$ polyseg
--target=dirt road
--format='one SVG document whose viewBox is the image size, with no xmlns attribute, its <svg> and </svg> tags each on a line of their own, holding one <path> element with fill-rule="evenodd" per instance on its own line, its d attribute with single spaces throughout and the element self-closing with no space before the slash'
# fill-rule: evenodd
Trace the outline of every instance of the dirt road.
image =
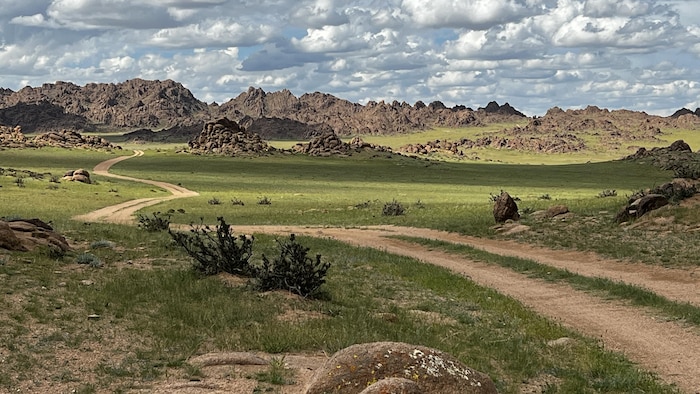
<svg viewBox="0 0 700 394">
<path fill-rule="evenodd" d="M 700 272 L 676 270 L 604 259 L 594 254 L 571 251 L 555 251 L 508 241 L 482 239 L 428 229 L 381 226 L 361 228 L 339 228 L 292 226 L 234 226 L 236 233 L 256 233 L 295 234 L 329 238 L 359 246 L 370 247 L 418 259 L 424 262 L 441 266 L 468 277 L 478 284 L 489 287 L 518 300 L 541 315 L 546 316 L 590 337 L 599 338 L 607 348 L 619 351 L 646 369 L 653 371 L 666 381 L 675 384 L 685 393 L 700 393 L 700 336 L 697 329 L 684 327 L 680 324 L 656 318 L 642 309 L 628 306 L 621 302 L 604 300 L 564 285 L 530 278 L 501 267 L 478 262 L 387 237 L 393 235 L 403 235 L 436 239 L 468 245 L 496 254 L 521 257 L 588 276 L 608 278 L 644 287 L 674 300 L 700 305 Z M 144 199 L 105 208 L 76 218 L 77 220 L 125 223 L 134 219 L 129 217 L 138 209 L 168 199 L 190 196 L 196 193 L 173 185 L 118 176 L 119 178 L 149 183 L 170 190 L 173 195 L 163 199 Z M 111 165 L 130 157 L 122 157 L 102 163 L 93 170 L 99 175 L 114 176 L 107 172 Z"/>
<path fill-rule="evenodd" d="M 195 196 L 200 194 L 179 186 L 164 182 L 141 179 L 113 174 L 109 173 L 109 169 L 115 164 L 124 160 L 141 156 L 145 153 L 137 149 L 132 156 L 120 156 L 100 163 L 93 168 L 93 174 L 119 179 L 132 181 L 149 184 L 169 191 L 172 195 L 164 197 L 146 198 L 129 201 L 116 205 L 103 208 L 86 214 L 73 217 L 74 220 L 88 222 L 133 223 L 134 221 L 133 215 L 140 209 L 157 204 L 164 201 L 180 198 Z"/>
</svg>

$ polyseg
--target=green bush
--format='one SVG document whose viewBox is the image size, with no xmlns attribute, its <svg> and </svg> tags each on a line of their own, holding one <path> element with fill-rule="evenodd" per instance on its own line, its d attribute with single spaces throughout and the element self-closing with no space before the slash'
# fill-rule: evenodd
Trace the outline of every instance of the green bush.
<svg viewBox="0 0 700 394">
<path fill-rule="evenodd" d="M 85 265 L 89 265 L 90 267 L 97 268 L 101 267 L 103 263 L 102 262 L 98 257 L 90 253 L 82 253 L 76 256 L 76 263 L 78 264 Z"/>
<path fill-rule="evenodd" d="M 234 236 L 229 225 L 225 221 L 223 217 L 217 217 L 218 224 L 213 230 L 208 224 L 193 225 L 189 232 L 178 232 L 168 231 L 173 240 L 187 252 L 195 261 L 194 268 L 199 272 L 206 275 L 213 275 L 223 272 L 245 276 L 251 276 L 254 270 L 249 261 L 252 255 L 253 237 L 249 238 L 244 235 Z"/>
<path fill-rule="evenodd" d="M 382 212 L 382 216 L 399 216 L 405 214 L 405 209 L 401 203 L 395 200 L 390 201 L 392 202 L 387 202 L 384 206 Z"/>
<path fill-rule="evenodd" d="M 155 212 L 150 216 L 142 214 L 137 214 L 138 227 L 143 229 L 149 232 L 155 232 L 168 230 L 174 210 L 170 210 L 164 213 L 160 212 Z"/>
<path fill-rule="evenodd" d="M 317 294 L 321 285 L 325 283 L 325 277 L 331 263 L 321 263 L 321 254 L 317 254 L 315 260 L 307 256 L 309 249 L 298 243 L 294 234 L 291 234 L 288 241 L 282 242 L 278 241 L 280 248 L 280 255 L 271 261 L 264 255 L 262 256 L 263 262 L 262 267 L 256 269 L 256 284 L 258 289 L 263 291 L 274 290 L 285 290 L 306 297 L 312 297 Z"/>
</svg>

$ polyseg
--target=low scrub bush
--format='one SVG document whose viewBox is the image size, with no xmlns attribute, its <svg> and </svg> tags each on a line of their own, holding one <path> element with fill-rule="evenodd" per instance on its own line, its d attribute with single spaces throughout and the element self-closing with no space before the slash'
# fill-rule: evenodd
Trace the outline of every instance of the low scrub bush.
<svg viewBox="0 0 700 394">
<path fill-rule="evenodd" d="M 258 204 L 261 205 L 271 205 L 272 203 L 270 199 L 266 196 L 264 196 L 258 200 Z"/>
<path fill-rule="evenodd" d="M 213 275 L 223 272 L 245 276 L 251 276 L 253 269 L 250 263 L 254 239 L 243 235 L 235 236 L 232 231 L 230 225 L 226 223 L 223 217 L 217 217 L 218 224 L 213 230 L 208 224 L 193 225 L 189 232 L 178 232 L 168 231 L 173 240 L 187 252 L 195 261 L 194 269 L 205 275 Z"/>
<path fill-rule="evenodd" d="M 306 297 L 312 297 L 317 293 L 321 285 L 325 283 L 325 277 L 331 263 L 321 261 L 321 255 L 317 254 L 314 259 L 308 257 L 309 248 L 305 247 L 297 242 L 294 234 L 291 234 L 288 241 L 282 242 L 278 241 L 280 248 L 280 255 L 271 261 L 264 255 L 262 256 L 263 262 L 262 267 L 256 269 L 256 287 L 262 291 L 275 290 L 285 290 Z"/>
<path fill-rule="evenodd" d="M 143 229 L 149 232 L 156 232 L 168 230 L 171 220 L 174 210 L 170 210 L 164 213 L 160 212 L 153 212 L 151 216 L 142 214 L 137 214 L 138 227 Z"/>
<path fill-rule="evenodd" d="M 612 189 L 607 189 L 600 192 L 597 197 L 600 198 L 613 197 L 617 196 L 617 194 L 616 190 Z"/>
<path fill-rule="evenodd" d="M 245 205 L 243 201 L 239 199 L 234 197 L 231 201 L 231 204 L 234 205 L 238 205 L 243 206 Z"/>
<path fill-rule="evenodd" d="M 220 205 L 221 203 L 221 202 L 218 198 L 214 197 L 213 198 L 208 200 L 208 204 L 211 205 Z"/>
<path fill-rule="evenodd" d="M 83 265 L 88 265 L 93 268 L 97 268 L 101 267 L 103 263 L 98 257 L 90 253 L 81 253 L 76 256 L 76 263 Z"/>
<path fill-rule="evenodd" d="M 390 201 L 392 202 L 385 202 L 382 212 L 382 216 L 399 216 L 405 214 L 405 209 L 403 205 L 399 202 L 395 200 Z"/>
</svg>

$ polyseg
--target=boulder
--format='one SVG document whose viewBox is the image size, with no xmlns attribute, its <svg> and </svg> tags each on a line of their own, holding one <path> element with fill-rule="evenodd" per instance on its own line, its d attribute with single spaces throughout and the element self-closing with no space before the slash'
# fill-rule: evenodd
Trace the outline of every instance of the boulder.
<svg viewBox="0 0 700 394">
<path fill-rule="evenodd" d="M 622 209 L 616 216 L 616 222 L 620 223 L 628 221 L 635 218 L 638 218 L 651 211 L 662 207 L 668 204 L 669 202 L 668 198 L 661 194 L 647 194 L 635 200 Z"/>
<path fill-rule="evenodd" d="M 17 219 L 9 221 L 0 221 L 0 248 L 15 251 L 28 251 L 36 249 L 38 247 L 47 247 L 66 252 L 72 249 L 66 239 L 61 235 L 55 232 L 50 225 L 38 219 Z"/>
<path fill-rule="evenodd" d="M 70 170 L 65 173 L 62 179 L 64 180 L 84 183 L 87 184 L 91 184 L 90 174 L 87 170 L 83 169 L 77 169 L 75 170 Z"/>
<path fill-rule="evenodd" d="M 28 250 L 21 242 L 7 222 L 3 221 L 0 221 L 0 248 L 12 251 L 26 251 Z"/>
<path fill-rule="evenodd" d="M 513 198 L 506 192 L 501 192 L 501 194 L 496 198 L 494 206 L 493 211 L 494 218 L 497 223 L 504 223 L 508 220 L 518 220 L 520 217 L 517 205 Z"/>
<path fill-rule="evenodd" d="M 555 206 L 550 206 L 545 212 L 545 216 L 548 218 L 553 218 L 557 216 L 569 213 L 569 208 L 565 205 L 553 205 Z"/>
<path fill-rule="evenodd" d="M 353 345 L 337 352 L 316 371 L 305 392 L 309 394 L 335 393 L 340 394 L 375 393 L 412 393 L 416 392 L 430 394 L 484 393 L 493 394 L 497 393 L 494 383 L 487 375 L 469 368 L 452 356 L 435 349 L 398 342 L 378 342 Z M 380 386 L 371 388 L 380 382 Z M 406 381 L 414 383 L 417 389 L 411 384 Z"/>
</svg>

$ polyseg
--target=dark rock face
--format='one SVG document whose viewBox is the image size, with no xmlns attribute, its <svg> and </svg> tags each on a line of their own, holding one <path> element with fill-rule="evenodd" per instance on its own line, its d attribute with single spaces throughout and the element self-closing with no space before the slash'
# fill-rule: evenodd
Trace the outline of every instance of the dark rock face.
<svg viewBox="0 0 700 394">
<path fill-rule="evenodd" d="M 488 376 L 463 365 L 460 361 L 450 355 L 435 349 L 396 342 L 379 342 L 354 345 L 337 352 L 321 367 L 316 371 L 307 389 L 306 394 L 336 393 L 341 394 L 374 393 L 394 392 L 401 393 L 452 394 L 474 393 L 493 394 L 497 393 L 494 383 Z M 382 388 L 391 389 L 400 388 L 404 391 L 383 391 Z M 390 382 L 383 382 L 386 378 Z"/>
<path fill-rule="evenodd" d="M 364 150 L 379 152 L 391 152 L 390 148 L 375 145 L 364 142 L 360 137 L 353 138 L 350 143 L 346 143 L 339 138 L 339 136 L 332 131 L 326 131 L 320 135 L 311 139 L 308 143 L 299 143 L 292 148 L 292 152 L 307 154 L 313 156 L 347 155 Z"/>
<path fill-rule="evenodd" d="M 518 220 L 520 217 L 517 205 L 513 198 L 506 192 L 502 192 L 497 198 L 494 205 L 493 212 L 494 218 L 497 223 L 503 223 L 509 220 Z"/>
</svg>

